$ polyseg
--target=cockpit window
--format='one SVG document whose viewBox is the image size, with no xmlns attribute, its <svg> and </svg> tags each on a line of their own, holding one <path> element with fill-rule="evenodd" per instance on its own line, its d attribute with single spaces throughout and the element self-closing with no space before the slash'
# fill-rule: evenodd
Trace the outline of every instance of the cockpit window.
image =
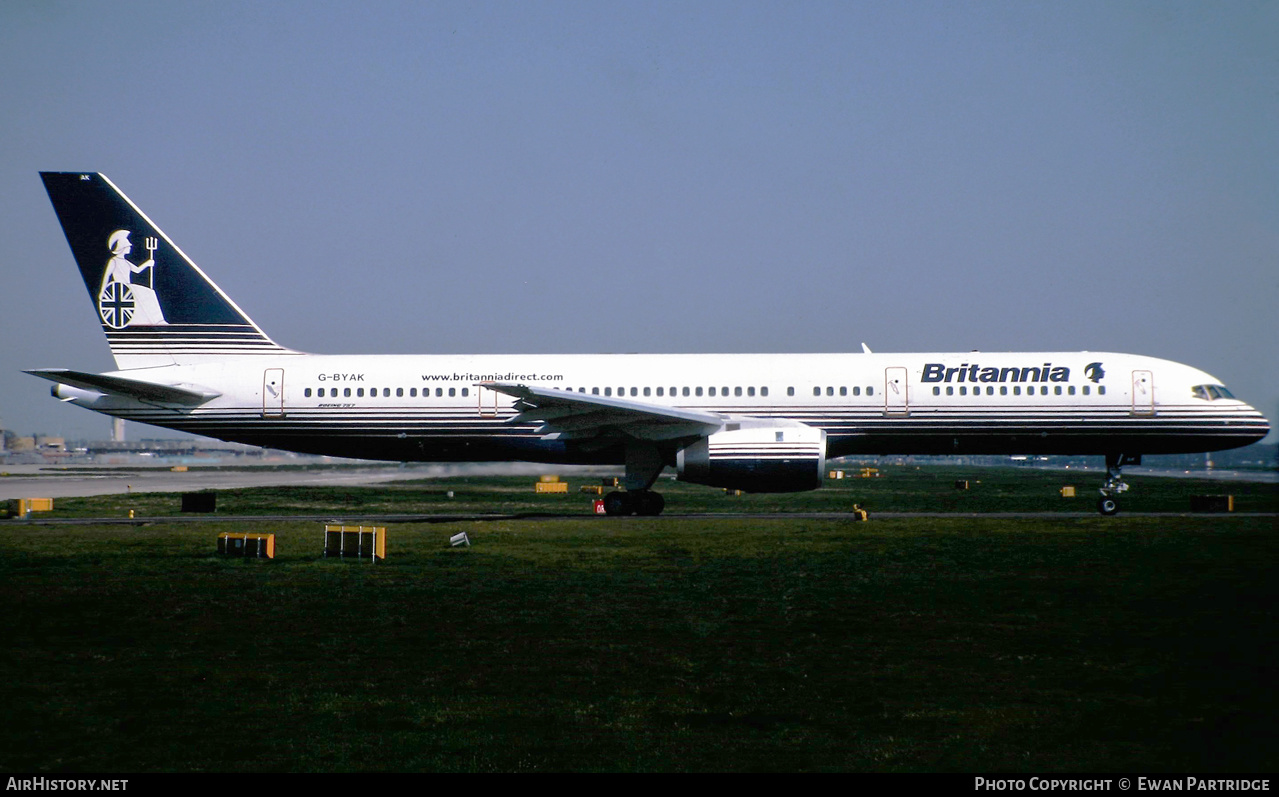
<svg viewBox="0 0 1279 797">
<path fill-rule="evenodd" d="M 1191 389 L 1194 397 L 1206 400 L 1225 399 L 1234 399 L 1234 397 L 1227 388 L 1221 385 L 1200 385 Z"/>
</svg>

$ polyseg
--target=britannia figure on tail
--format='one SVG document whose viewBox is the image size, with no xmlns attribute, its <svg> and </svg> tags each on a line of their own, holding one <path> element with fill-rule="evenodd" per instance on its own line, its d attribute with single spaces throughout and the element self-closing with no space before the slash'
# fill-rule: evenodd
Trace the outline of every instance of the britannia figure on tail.
<svg viewBox="0 0 1279 797">
<path fill-rule="evenodd" d="M 120 329 L 131 326 L 158 326 L 167 324 L 154 287 L 154 253 L 158 243 L 157 238 L 147 237 L 145 244 L 151 255 L 145 262 L 135 265 L 126 258 L 134 246 L 129 239 L 130 231 L 121 229 L 111 233 L 107 244 L 113 255 L 107 263 L 99 296 L 99 310 L 103 321 L 109 328 Z"/>
</svg>

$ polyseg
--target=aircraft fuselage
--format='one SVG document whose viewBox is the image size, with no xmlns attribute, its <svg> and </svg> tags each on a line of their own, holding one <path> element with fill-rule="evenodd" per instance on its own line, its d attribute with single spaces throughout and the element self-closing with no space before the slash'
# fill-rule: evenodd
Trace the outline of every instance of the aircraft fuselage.
<svg viewBox="0 0 1279 797">
<path fill-rule="evenodd" d="M 291 355 L 148 369 L 146 379 L 173 384 L 216 385 L 223 395 L 199 407 L 160 406 L 118 396 L 83 395 L 70 402 L 118 417 L 231 441 L 332 456 L 409 461 L 525 460 L 583 464 L 620 461 L 611 448 L 541 438 L 534 424 L 513 423 L 516 401 L 483 385 L 487 382 L 525 382 L 556 390 L 736 416 L 794 421 L 826 431 L 828 457 L 862 454 L 1102 454 L 1110 452 L 1181 453 L 1218 450 L 1256 442 L 1269 431 L 1266 421 L 1253 407 L 1232 398 L 1212 397 L 1203 388 L 1221 383 L 1202 371 L 1171 361 L 1135 355 L 1091 352 L 1019 353 L 971 352 L 960 354 L 401 355 Z"/>
</svg>

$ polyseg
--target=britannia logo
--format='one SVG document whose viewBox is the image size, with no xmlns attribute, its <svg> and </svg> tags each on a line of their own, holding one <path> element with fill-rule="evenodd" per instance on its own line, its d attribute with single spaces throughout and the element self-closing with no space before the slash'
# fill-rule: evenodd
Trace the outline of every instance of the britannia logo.
<svg viewBox="0 0 1279 797">
<path fill-rule="evenodd" d="M 104 324 L 113 329 L 123 329 L 130 326 L 154 326 L 167 325 L 154 285 L 155 252 L 159 241 L 153 237 L 145 238 L 145 245 L 151 256 L 142 264 L 134 264 L 126 258 L 133 248 L 129 239 L 130 231 L 121 229 L 110 234 L 107 244 L 112 254 L 106 266 L 102 284 L 98 297 L 100 315 Z"/>
<path fill-rule="evenodd" d="M 1085 367 L 1085 375 L 1094 383 L 1099 383 L 1102 378 L 1104 378 L 1105 373 L 1100 362 L 1093 362 Z"/>
</svg>

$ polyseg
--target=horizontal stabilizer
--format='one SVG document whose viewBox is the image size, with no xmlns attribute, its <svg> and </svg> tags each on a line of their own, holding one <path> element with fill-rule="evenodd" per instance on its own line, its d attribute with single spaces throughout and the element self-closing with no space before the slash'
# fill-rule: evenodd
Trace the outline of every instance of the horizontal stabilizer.
<svg viewBox="0 0 1279 797">
<path fill-rule="evenodd" d="M 122 396 L 144 401 L 194 406 L 205 403 L 221 395 L 220 392 L 194 385 L 165 385 L 125 377 L 74 371 L 65 369 L 25 370 L 29 374 L 73 387 Z"/>
</svg>

